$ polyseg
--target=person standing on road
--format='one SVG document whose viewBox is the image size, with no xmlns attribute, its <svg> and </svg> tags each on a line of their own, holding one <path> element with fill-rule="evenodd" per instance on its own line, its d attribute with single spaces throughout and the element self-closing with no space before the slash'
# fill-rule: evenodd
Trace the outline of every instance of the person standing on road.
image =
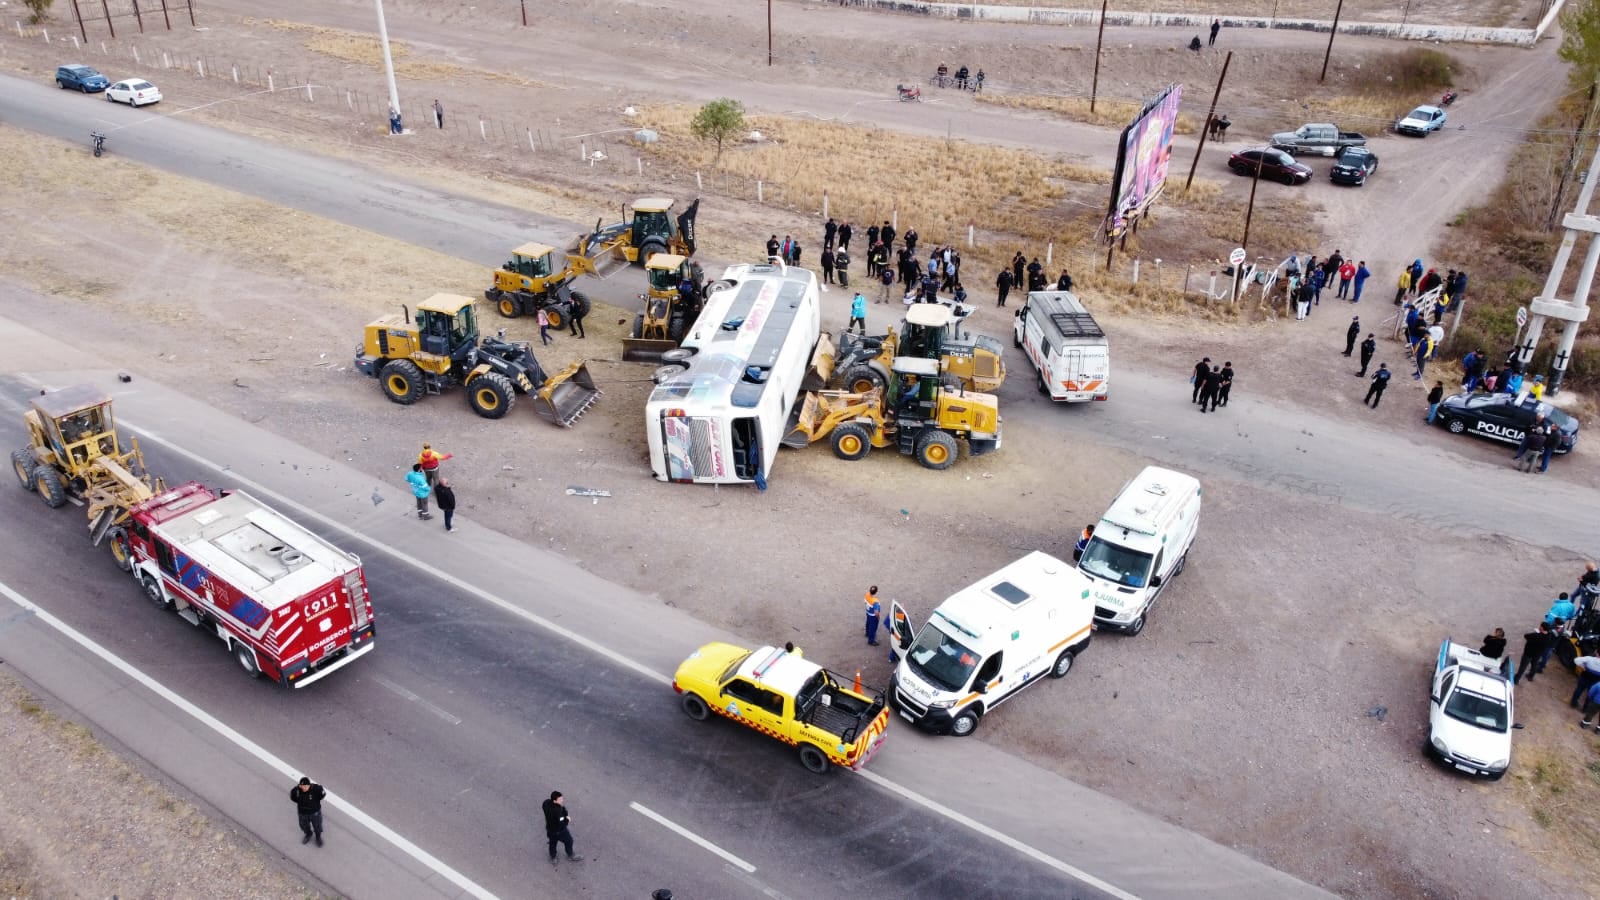
<svg viewBox="0 0 1600 900">
<path fill-rule="evenodd" d="M 1408 267 L 1402 270 L 1397 283 L 1397 290 L 1394 301 L 1394 305 L 1401 305 L 1411 286 L 1411 269 Z"/>
<path fill-rule="evenodd" d="M 536 319 L 542 343 L 546 347 L 550 342 L 548 331 L 550 323 L 548 315 L 546 310 L 542 308 L 537 311 Z"/>
<path fill-rule="evenodd" d="M 586 339 L 586 334 L 583 324 L 583 320 L 586 314 L 585 304 L 574 301 L 569 308 L 569 334 L 579 339 Z"/>
<path fill-rule="evenodd" d="M 1360 345 L 1360 369 L 1356 377 L 1366 377 L 1368 368 L 1371 360 L 1375 354 L 1376 346 L 1374 333 L 1369 333 Z"/>
<path fill-rule="evenodd" d="M 1313 270 L 1308 280 L 1311 288 L 1311 305 L 1316 306 L 1320 305 L 1320 294 L 1329 284 L 1331 276 L 1327 272 L 1326 263 L 1324 265 Z"/>
<path fill-rule="evenodd" d="M 1205 357 L 1195 365 L 1191 380 L 1192 388 L 1191 404 L 1198 402 L 1206 378 L 1210 371 L 1210 357 Z"/>
<path fill-rule="evenodd" d="M 444 112 L 440 101 L 436 99 L 433 103 L 432 108 L 437 128 L 442 130 L 444 126 Z"/>
<path fill-rule="evenodd" d="M 1073 559 L 1075 563 L 1080 561 L 1093 535 L 1096 525 L 1092 523 L 1085 526 L 1081 533 L 1079 538 L 1074 547 L 1073 554 Z"/>
<path fill-rule="evenodd" d="M 1558 439 L 1558 432 L 1553 422 L 1548 422 L 1544 428 L 1545 438 L 1544 445 L 1540 454 L 1540 466 L 1538 470 L 1541 474 L 1547 470 L 1552 458 Z"/>
<path fill-rule="evenodd" d="M 1338 299 L 1349 299 L 1350 290 L 1356 271 L 1355 265 L 1350 260 L 1344 260 L 1337 271 L 1339 282 L 1336 295 Z"/>
<path fill-rule="evenodd" d="M 323 846 L 323 821 L 321 809 L 321 803 L 325 796 L 324 788 L 307 777 L 302 777 L 297 785 L 289 791 L 291 799 L 297 806 L 299 826 L 303 833 L 302 844 L 310 843 L 313 839 L 318 847 Z"/>
<path fill-rule="evenodd" d="M 1542 454 L 1549 442 L 1549 436 L 1545 426 L 1536 424 L 1528 429 L 1524 436 L 1523 445 L 1514 461 L 1522 472 L 1530 472 L 1535 462 Z"/>
<path fill-rule="evenodd" d="M 1343 352 L 1343 356 L 1348 357 L 1352 356 L 1357 338 L 1359 337 L 1360 329 L 1359 317 L 1352 317 L 1352 322 L 1348 328 L 1346 338 L 1347 339 L 1346 348 Z"/>
<path fill-rule="evenodd" d="M 432 490 L 438 507 L 443 514 L 445 531 L 453 533 L 453 517 L 456 506 L 456 500 L 454 492 L 447 478 L 440 477 Z"/>
<path fill-rule="evenodd" d="M 1536 630 L 1524 635 L 1524 648 L 1513 683 L 1521 683 L 1525 673 L 1527 681 L 1532 681 L 1543 669 L 1543 660 L 1553 649 L 1555 637 L 1548 623 L 1541 622 Z"/>
<path fill-rule="evenodd" d="M 769 238 L 765 245 L 766 255 L 767 260 L 770 261 L 779 255 L 780 244 L 774 233 Z"/>
<path fill-rule="evenodd" d="M 905 250 L 910 253 L 915 254 L 919 236 L 914 228 L 909 228 L 904 236 Z"/>
<path fill-rule="evenodd" d="M 840 227 L 838 233 L 838 250 L 847 250 L 850 241 L 852 236 L 853 229 L 850 222 L 846 221 Z"/>
<path fill-rule="evenodd" d="M 869 646 L 878 646 L 877 633 L 879 628 L 881 616 L 881 604 L 877 596 L 879 588 L 873 584 L 864 595 L 864 602 L 866 607 L 865 634 Z"/>
<path fill-rule="evenodd" d="M 453 454 L 446 453 L 441 454 L 433 449 L 430 443 L 424 443 L 417 459 L 429 486 L 433 486 L 438 477 L 443 461 L 453 458 Z"/>
<path fill-rule="evenodd" d="M 1442 401 L 1444 393 L 1444 387 L 1441 381 L 1437 381 L 1427 396 L 1428 409 L 1426 419 L 1427 424 L 1433 424 L 1436 418 L 1438 409 Z"/>
<path fill-rule="evenodd" d="M 1012 260 L 1012 284 L 1015 289 L 1020 290 L 1025 290 L 1027 283 L 1024 279 L 1026 261 L 1022 252 L 1018 251 L 1014 256 Z"/>
<path fill-rule="evenodd" d="M 890 221 L 886 220 L 879 230 L 879 239 L 887 251 L 892 251 L 894 248 L 894 240 L 897 234 L 896 230 Z"/>
<path fill-rule="evenodd" d="M 1214 18 L 1210 26 L 1208 47 L 1214 47 L 1219 32 L 1221 27 L 1219 19 Z"/>
<path fill-rule="evenodd" d="M 1213 405 L 1213 410 L 1217 404 L 1223 407 L 1228 405 L 1234 374 L 1231 361 L 1225 361 L 1220 374 L 1220 382 L 1218 390 L 1218 403 Z"/>
<path fill-rule="evenodd" d="M 825 284 L 833 284 L 834 253 L 831 247 L 825 247 L 820 255 L 819 260 L 823 273 Z"/>
<path fill-rule="evenodd" d="M 881 286 L 881 294 L 879 302 L 885 304 L 889 302 L 891 290 L 896 282 L 894 272 L 886 267 L 883 271 L 879 273 L 879 279 Z"/>
<path fill-rule="evenodd" d="M 432 488 L 421 463 L 415 463 L 411 472 L 406 475 L 406 480 L 412 489 L 416 502 L 418 518 L 424 520 L 431 519 L 432 515 L 428 510 L 428 499 L 432 492 Z"/>
<path fill-rule="evenodd" d="M 998 294 L 997 301 L 997 305 L 1002 308 L 1006 306 L 1006 300 L 1011 289 L 1012 285 L 1012 279 L 1010 271 L 1006 269 L 1002 269 L 997 277 L 996 285 Z"/>
<path fill-rule="evenodd" d="M 1416 342 L 1414 349 L 1415 355 L 1416 370 L 1413 376 L 1413 380 L 1421 380 L 1424 374 L 1427 360 L 1431 354 L 1433 345 L 1431 337 L 1425 334 Z"/>
<path fill-rule="evenodd" d="M 549 798 L 542 804 L 547 834 L 549 859 L 552 865 L 557 863 L 556 847 L 558 843 L 563 844 L 568 860 L 575 862 L 582 861 L 582 857 L 573 854 L 573 838 L 569 830 L 570 816 L 565 806 L 563 793 L 559 791 L 552 791 Z"/>
<path fill-rule="evenodd" d="M 861 335 L 866 335 L 866 301 L 863 295 L 857 291 L 852 301 L 851 316 L 846 332 L 853 330 L 859 325 Z"/>
<path fill-rule="evenodd" d="M 1385 363 L 1380 363 L 1379 369 L 1373 375 L 1369 389 L 1364 399 L 1364 403 L 1375 410 L 1381 401 L 1381 397 L 1389 382 L 1391 375 Z"/>
<path fill-rule="evenodd" d="M 1576 708 L 1579 703 L 1579 698 L 1586 693 L 1595 685 L 1600 683 L 1600 657 L 1590 656 L 1585 656 L 1574 659 L 1574 665 L 1578 674 L 1578 681 L 1569 701 L 1569 706 Z"/>
<path fill-rule="evenodd" d="M 1359 261 L 1354 274 L 1352 302 L 1359 303 L 1364 286 L 1364 284 L 1371 274 L 1364 261 Z"/>
<path fill-rule="evenodd" d="M 1597 714 L 1600 714 L 1600 682 L 1590 686 L 1585 694 L 1580 727 L 1585 729 L 1593 724 Z M 1596 726 L 1596 730 L 1600 732 L 1600 726 Z"/>
<path fill-rule="evenodd" d="M 830 217 L 825 224 L 824 250 L 832 250 L 836 239 L 838 228 L 834 218 Z"/>
<path fill-rule="evenodd" d="M 1207 413 L 1208 402 L 1212 411 L 1216 410 L 1217 396 L 1221 381 L 1220 369 L 1214 365 L 1210 371 L 1202 380 L 1202 386 L 1199 396 L 1199 405 L 1201 413 Z"/>
</svg>

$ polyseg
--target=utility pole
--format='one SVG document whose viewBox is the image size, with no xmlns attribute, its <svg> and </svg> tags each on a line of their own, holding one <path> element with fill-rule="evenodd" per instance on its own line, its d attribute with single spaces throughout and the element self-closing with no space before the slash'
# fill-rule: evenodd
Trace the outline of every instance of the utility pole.
<svg viewBox="0 0 1600 900">
<path fill-rule="evenodd" d="M 1319 83 L 1325 81 L 1333 44 L 1342 10 L 1343 0 L 1338 0 L 1335 14 L 1330 32 L 1330 36 L 1321 73 L 1319 77 Z"/>
<path fill-rule="evenodd" d="M 80 29 L 80 34 L 85 45 L 88 43 L 86 32 L 78 4 L 78 0 L 71 0 L 74 12 L 74 18 Z"/>
<path fill-rule="evenodd" d="M 1560 211 L 1569 183 L 1575 172 L 1580 147 L 1587 134 L 1596 111 L 1597 91 L 1597 84 L 1591 84 L 1589 91 L 1589 104 L 1586 108 L 1578 129 L 1574 134 L 1567 162 L 1563 170 L 1547 221 L 1546 230 L 1551 231 L 1555 229 L 1560 219 Z M 1590 172 L 1592 178 L 1597 173 Z"/>
<path fill-rule="evenodd" d="M 379 33 L 390 101 L 391 116 L 400 116 L 400 104 L 391 51 L 383 9 L 383 0 L 375 0 L 376 5 Z"/>
<path fill-rule="evenodd" d="M 1253 207 L 1264 161 L 1264 156 L 1258 153 L 1257 163 L 1252 181 L 1252 186 L 1248 204 L 1243 236 L 1239 246 L 1247 249 L 1251 224 L 1253 216 Z"/>
<path fill-rule="evenodd" d="M 1094 113 L 1097 96 L 1098 78 L 1100 66 L 1104 29 L 1107 9 L 1109 0 L 1103 0 L 1099 21 L 1099 26 L 1093 71 L 1091 93 L 1090 112 Z M 1108 256 L 1108 268 L 1109 266 L 1109 254 Z"/>
<path fill-rule="evenodd" d="M 1211 128 L 1223 83 L 1226 76 L 1232 55 L 1232 51 L 1228 51 L 1221 71 L 1210 107 L 1202 131 L 1202 135 L 1197 147 L 1188 177 L 1185 184 L 1185 191 L 1189 189 L 1197 169 L 1198 161 Z"/>
<path fill-rule="evenodd" d="M 770 68 L 773 64 L 773 42 L 772 19 L 772 0 L 768 0 L 767 5 L 767 26 L 768 48 L 768 64 Z"/>
</svg>

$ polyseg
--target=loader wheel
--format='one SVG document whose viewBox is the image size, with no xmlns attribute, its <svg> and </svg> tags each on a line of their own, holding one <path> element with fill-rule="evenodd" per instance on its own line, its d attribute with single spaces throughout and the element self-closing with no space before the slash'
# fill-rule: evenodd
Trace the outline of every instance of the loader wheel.
<svg viewBox="0 0 1600 900">
<path fill-rule="evenodd" d="M 958 446 L 954 437 L 944 431 L 930 430 L 918 438 L 916 446 L 916 457 L 923 466 L 936 470 L 944 470 L 950 468 L 956 462 L 958 455 Z"/>
<path fill-rule="evenodd" d="M 687 327 L 685 316 L 680 313 L 674 313 L 669 317 L 667 331 L 667 336 L 669 340 L 676 342 L 681 342 Z"/>
<path fill-rule="evenodd" d="M 467 387 L 467 395 L 470 406 L 479 416 L 489 419 L 501 419 L 511 410 L 515 402 L 515 389 L 509 378 L 504 375 L 491 372 L 473 379 Z"/>
<path fill-rule="evenodd" d="M 32 474 L 38 463 L 35 455 L 31 448 L 24 448 L 11 452 L 11 459 L 13 468 L 21 486 L 26 490 L 31 491 L 35 490 Z"/>
<path fill-rule="evenodd" d="M 858 364 L 847 370 L 844 377 L 844 389 L 852 393 L 866 393 L 873 390 L 883 390 L 886 385 L 885 377 L 878 369 L 866 364 Z"/>
<path fill-rule="evenodd" d="M 666 252 L 666 246 L 658 241 L 648 241 L 639 248 L 637 256 L 637 261 L 641 266 L 647 263 L 650 258 L 654 255 Z"/>
<path fill-rule="evenodd" d="M 591 311 L 592 307 L 591 301 L 584 293 L 577 291 L 572 291 L 570 295 L 570 301 L 571 317 L 579 319 L 586 318 Z"/>
<path fill-rule="evenodd" d="M 849 461 L 856 461 L 866 457 L 872 448 L 869 430 L 859 423 L 845 423 L 835 428 L 832 437 L 832 449 L 837 458 Z"/>
<path fill-rule="evenodd" d="M 383 391 L 391 401 L 404 405 L 412 405 L 422 398 L 424 391 L 423 371 L 411 360 L 400 359 L 387 362 L 380 371 L 380 378 Z"/>
<path fill-rule="evenodd" d="M 508 318 L 515 318 L 519 316 L 520 312 L 520 308 L 515 298 L 507 294 L 502 294 L 496 305 L 497 310 L 501 316 Z"/>
<path fill-rule="evenodd" d="M 53 467 L 41 464 L 35 467 L 33 474 L 33 480 L 34 488 L 48 507 L 53 508 L 59 508 L 67 502 L 67 495 L 59 472 Z"/>
<path fill-rule="evenodd" d="M 644 317 L 644 313 L 638 313 L 634 320 L 630 335 L 631 339 L 639 339 L 642 337 Z"/>
<path fill-rule="evenodd" d="M 568 317 L 559 309 L 553 306 L 545 307 L 545 311 L 549 325 L 549 327 L 558 331 L 565 327 L 568 321 Z"/>
</svg>

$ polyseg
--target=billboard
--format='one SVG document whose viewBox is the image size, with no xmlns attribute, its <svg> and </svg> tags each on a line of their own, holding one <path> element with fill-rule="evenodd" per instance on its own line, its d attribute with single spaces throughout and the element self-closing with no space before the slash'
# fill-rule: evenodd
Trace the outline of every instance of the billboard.
<svg viewBox="0 0 1600 900">
<path fill-rule="evenodd" d="M 1160 194 L 1168 173 L 1174 129 L 1181 99 L 1182 84 L 1173 84 L 1147 102 L 1133 121 L 1121 134 L 1106 225 L 1108 240 L 1123 235 Z"/>
</svg>

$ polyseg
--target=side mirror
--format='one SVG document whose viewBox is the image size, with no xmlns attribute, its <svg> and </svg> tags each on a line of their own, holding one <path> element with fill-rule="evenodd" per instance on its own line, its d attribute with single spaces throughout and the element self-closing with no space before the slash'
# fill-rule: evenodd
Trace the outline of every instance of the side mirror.
<svg viewBox="0 0 1600 900">
<path fill-rule="evenodd" d="M 988 694 L 988 686 L 987 682 L 979 682 L 973 686 L 973 692 L 980 694 Z"/>
<path fill-rule="evenodd" d="M 1151 578 L 1151 587 L 1159 587 L 1163 584 L 1163 580 L 1162 576 L 1156 575 Z"/>
<path fill-rule="evenodd" d="M 1442 695 L 1435 693 L 1431 695 L 1432 702 L 1437 703 L 1442 703 Z"/>
<path fill-rule="evenodd" d="M 1516 723 L 1512 725 L 1512 729 L 1521 730 L 1526 726 L 1522 723 Z"/>
</svg>

